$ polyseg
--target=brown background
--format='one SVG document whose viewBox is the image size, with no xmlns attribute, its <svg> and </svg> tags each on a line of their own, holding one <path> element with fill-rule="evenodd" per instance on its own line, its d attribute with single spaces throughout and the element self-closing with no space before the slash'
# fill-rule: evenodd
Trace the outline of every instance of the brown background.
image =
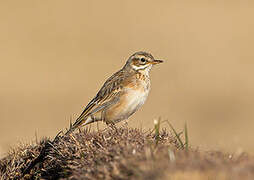
<svg viewBox="0 0 254 180">
<path fill-rule="evenodd" d="M 75 119 L 108 77 L 122 66 L 130 55 L 136 51 L 143 50 L 150 52 L 157 58 L 164 59 L 165 63 L 154 68 L 151 73 L 152 81 L 152 90 L 147 102 L 140 111 L 130 118 L 129 126 L 135 127 L 152 128 L 154 118 L 168 119 L 179 131 L 187 121 L 191 144 L 202 149 L 222 149 L 230 152 L 247 151 L 253 153 L 254 103 L 254 4 L 249 1 L 149 1 L 136 1 L 40 0 L 4 1 L 0 2 L 0 101 L 0 155 L 18 142 L 29 142 L 35 140 L 35 133 L 38 137 L 47 136 L 53 136 L 60 130 L 68 126 L 70 118 Z"/>
</svg>

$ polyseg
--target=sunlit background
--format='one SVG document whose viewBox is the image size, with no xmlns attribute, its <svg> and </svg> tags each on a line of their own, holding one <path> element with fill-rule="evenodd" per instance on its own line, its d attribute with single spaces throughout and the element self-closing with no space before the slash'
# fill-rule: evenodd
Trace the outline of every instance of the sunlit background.
<svg viewBox="0 0 254 180">
<path fill-rule="evenodd" d="M 163 64 L 157 66 L 151 71 L 152 89 L 149 97 L 143 108 L 131 117 L 128 125 L 132 127 L 152 128 L 154 119 L 160 117 L 164 120 L 168 120 L 180 131 L 186 122 L 189 129 L 189 136 L 192 146 L 207 150 L 224 150 L 228 152 L 246 151 L 250 153 L 254 152 L 253 134 L 254 122 L 254 4 L 249 1 L 179 1 L 175 0 L 163 1 L 130 1 L 46 0 L 18 0 L 14 1 L 0 1 L 0 123 L 0 156 L 7 152 L 10 147 L 16 146 L 20 142 L 32 142 L 37 137 L 49 136 L 53 137 L 58 131 L 68 127 L 70 119 L 74 121 L 84 107 L 93 97 L 107 78 L 122 67 L 129 56 L 135 52 L 142 50 L 151 52 L 156 58 L 166 60 Z M 162 125 L 167 128 L 167 123 Z"/>
</svg>

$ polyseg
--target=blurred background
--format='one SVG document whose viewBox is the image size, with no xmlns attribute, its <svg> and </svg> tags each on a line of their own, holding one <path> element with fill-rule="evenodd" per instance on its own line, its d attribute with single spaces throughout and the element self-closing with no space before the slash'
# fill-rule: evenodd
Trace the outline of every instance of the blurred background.
<svg viewBox="0 0 254 180">
<path fill-rule="evenodd" d="M 48 136 L 54 137 L 57 132 L 69 126 L 70 119 L 75 120 L 84 107 L 94 96 L 107 78 L 122 67 L 129 56 L 135 52 L 142 50 L 151 52 L 155 58 L 166 60 L 163 64 L 157 66 L 151 71 L 152 87 L 150 95 L 145 105 L 134 115 L 129 119 L 129 126 L 148 129 L 153 127 L 154 119 L 160 117 L 164 120 L 169 120 L 178 130 L 182 130 L 186 121 L 189 129 L 189 136 L 192 146 L 207 150 L 224 150 L 228 152 L 246 151 L 250 153 L 254 152 L 253 136 L 254 120 L 254 4 L 249 1 L 179 1 L 175 0 L 155 1 L 144 0 L 140 1 L 103 1 L 81 0 L 72 1 L 64 0 L 19 0 L 14 1 L 0 1 L 0 84 L 0 156 L 7 152 L 11 146 L 16 146 L 20 142 L 32 142 L 38 137 Z"/>
</svg>

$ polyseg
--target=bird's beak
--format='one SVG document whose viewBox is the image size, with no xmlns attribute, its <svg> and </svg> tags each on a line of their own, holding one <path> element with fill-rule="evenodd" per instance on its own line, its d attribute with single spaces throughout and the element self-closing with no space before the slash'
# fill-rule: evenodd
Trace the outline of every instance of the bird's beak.
<svg viewBox="0 0 254 180">
<path fill-rule="evenodd" d="M 150 63 L 154 65 L 156 64 L 159 64 L 163 62 L 162 60 L 154 60 Z"/>
</svg>

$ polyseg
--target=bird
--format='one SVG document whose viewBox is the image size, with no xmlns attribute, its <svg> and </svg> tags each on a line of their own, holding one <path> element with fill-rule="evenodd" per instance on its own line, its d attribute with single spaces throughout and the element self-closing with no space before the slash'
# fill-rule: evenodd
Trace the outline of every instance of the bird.
<svg viewBox="0 0 254 180">
<path fill-rule="evenodd" d="M 149 73 L 151 69 L 154 65 L 162 63 L 164 61 L 155 59 L 149 52 L 140 51 L 131 55 L 128 59 L 123 67 L 118 71 L 108 78 L 94 98 L 90 101 L 83 111 L 73 124 L 71 124 L 69 130 L 65 134 L 67 135 L 74 131 L 78 127 L 87 125 L 98 121 L 102 121 L 109 125 L 114 125 L 119 122 L 123 120 L 127 119 L 139 109 L 145 102 L 148 96 L 150 89 L 150 78 Z"/>
</svg>

